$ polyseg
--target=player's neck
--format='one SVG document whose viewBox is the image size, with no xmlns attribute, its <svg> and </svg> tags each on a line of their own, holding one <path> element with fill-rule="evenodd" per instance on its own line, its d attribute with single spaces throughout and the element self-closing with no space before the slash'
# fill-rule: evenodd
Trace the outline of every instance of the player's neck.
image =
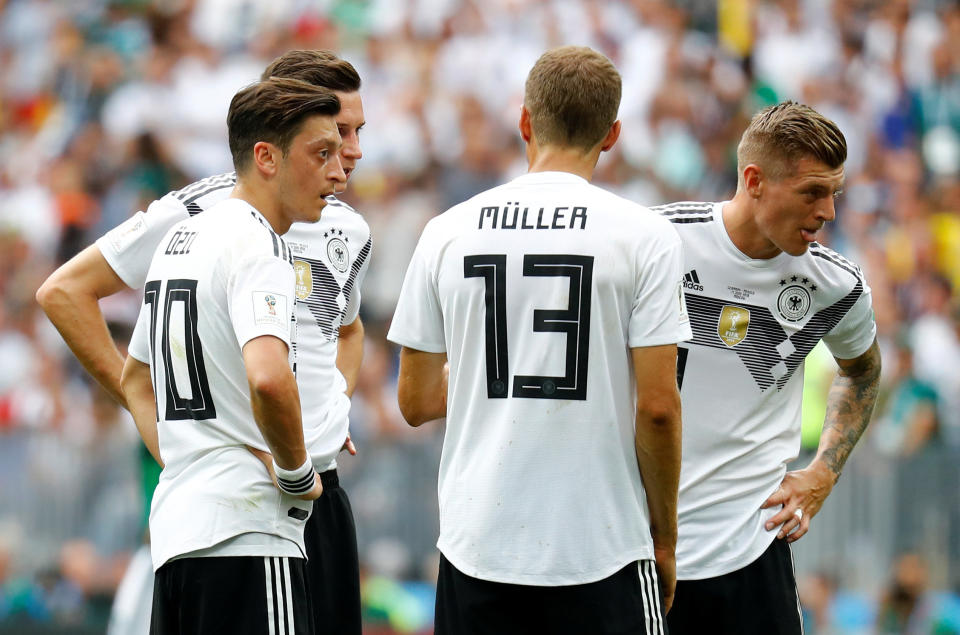
<svg viewBox="0 0 960 635">
<path fill-rule="evenodd" d="M 749 258 L 758 260 L 774 258 L 782 252 L 760 233 L 754 218 L 753 201 L 747 193 L 738 190 L 734 198 L 723 207 L 721 215 L 724 228 L 733 244 L 738 250 Z"/>
<path fill-rule="evenodd" d="M 291 223 L 283 214 L 276 196 L 265 188 L 259 187 L 251 187 L 242 180 L 239 180 L 231 193 L 230 197 L 245 201 L 260 213 L 278 235 L 285 234 L 289 229 Z"/>
<path fill-rule="evenodd" d="M 588 181 L 592 181 L 593 174 L 600 151 L 584 154 L 583 150 L 554 146 L 544 146 L 528 153 L 528 160 L 529 164 L 528 173 L 553 171 L 570 173 L 581 177 Z"/>
</svg>

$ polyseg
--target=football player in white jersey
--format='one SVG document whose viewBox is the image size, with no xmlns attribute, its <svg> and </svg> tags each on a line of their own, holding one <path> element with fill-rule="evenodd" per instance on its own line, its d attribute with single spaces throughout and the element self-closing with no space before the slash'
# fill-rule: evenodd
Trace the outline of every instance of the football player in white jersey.
<svg viewBox="0 0 960 635">
<path fill-rule="evenodd" d="M 360 215 L 331 195 L 319 222 L 293 224 L 284 238 L 292 256 L 296 275 L 297 315 L 297 375 L 308 448 L 323 481 L 323 495 L 315 501 L 304 533 L 315 623 L 331 632 L 359 635 L 361 631 L 359 566 L 355 525 L 348 497 L 339 485 L 335 457 L 342 446 L 355 454 L 348 432 L 349 396 L 354 389 L 363 350 L 363 326 L 359 316 L 360 286 L 368 266 L 371 247 L 369 227 Z M 107 332 L 97 301 L 125 288 L 143 288 L 153 251 L 169 228 L 227 198 L 237 179 L 232 173 L 207 178 L 168 194 L 110 232 L 54 272 L 38 292 L 38 300 L 84 366 L 113 395 L 122 400 L 119 385 L 122 357 Z M 343 143 L 339 156 L 347 179 L 362 156 L 358 134 L 365 123 L 360 95 L 361 79 L 352 65 L 326 50 L 291 50 L 266 67 L 262 77 L 291 77 L 333 90 L 342 103 L 336 121 Z M 110 632 L 129 635 L 131 631 L 118 619 Z M 149 594 L 142 610 L 150 614 Z M 337 183 L 338 192 L 347 184 Z"/>
<path fill-rule="evenodd" d="M 341 108 L 334 92 L 299 80 L 273 77 L 240 90 L 231 102 L 227 118 L 229 143 L 238 180 L 229 197 L 203 214 L 176 223 L 161 240 L 148 271 L 143 303 L 121 377 L 121 388 L 144 442 L 163 468 L 153 499 L 149 523 L 155 578 L 151 633 L 313 633 L 302 533 L 314 499 L 321 495 L 321 480 L 306 449 L 297 384 L 291 365 L 294 327 L 295 278 L 290 250 L 282 237 L 293 222 L 316 222 L 336 184 L 346 180 L 338 155 L 341 141 L 334 118 Z M 271 452 L 275 484 L 261 462 L 246 447 Z"/>
<path fill-rule="evenodd" d="M 732 201 L 713 203 L 677 203 L 654 208 L 674 224 L 684 242 L 684 293 L 695 337 L 679 350 L 678 373 L 684 413 L 676 598 L 668 619 L 671 635 L 714 633 L 749 635 L 800 634 L 802 627 L 789 543 L 803 536 L 835 483 L 850 452 L 868 424 L 876 398 L 880 367 L 870 290 L 859 267 L 816 241 L 818 229 L 835 218 L 834 200 L 843 187 L 846 140 L 836 125 L 809 107 L 787 101 L 763 110 L 752 119 L 738 146 L 738 188 Z M 827 413 L 817 455 L 806 468 L 788 473 L 785 466 L 799 454 L 804 358 L 822 338 L 840 367 L 829 394 Z"/>
<path fill-rule="evenodd" d="M 599 155 L 613 146 L 619 134 L 620 75 L 607 58 L 587 48 L 565 47 L 545 52 L 529 73 L 519 126 L 527 148 L 529 173 L 454 207 L 427 223 L 410 263 L 388 338 L 402 346 L 399 388 L 400 409 L 411 426 L 447 416 L 439 479 L 441 557 L 435 624 L 437 634 L 506 633 L 663 633 L 664 600 L 668 608 L 674 585 L 675 510 L 680 457 L 680 411 L 675 376 L 677 343 L 691 336 L 680 289 L 682 253 L 679 240 L 669 223 L 645 208 L 589 184 Z"/>
</svg>

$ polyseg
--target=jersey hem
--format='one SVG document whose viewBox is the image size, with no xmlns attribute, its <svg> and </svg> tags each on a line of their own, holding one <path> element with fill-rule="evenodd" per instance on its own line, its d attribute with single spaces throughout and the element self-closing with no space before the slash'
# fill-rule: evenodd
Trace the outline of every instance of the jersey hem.
<svg viewBox="0 0 960 635">
<path fill-rule="evenodd" d="M 545 574 L 541 575 L 530 574 L 522 575 L 489 571 L 470 566 L 438 545 L 438 548 L 444 556 L 458 571 L 470 577 L 495 583 L 550 587 L 559 586 L 568 586 L 593 583 L 609 577 L 633 562 L 654 558 L 652 549 L 641 548 L 630 552 L 614 563 L 591 571 L 576 575 Z"/>
<path fill-rule="evenodd" d="M 398 336 L 393 334 L 388 334 L 387 339 L 392 342 L 404 347 L 413 349 L 424 352 L 433 353 L 447 353 L 445 344 L 437 345 L 402 336 Z"/>
<path fill-rule="evenodd" d="M 181 554 L 170 558 L 167 562 L 188 558 L 229 557 L 280 557 L 303 558 L 303 554 L 296 542 L 287 538 L 278 537 L 272 534 L 263 534 L 263 532 L 247 532 L 221 542 L 207 548 Z M 276 544 L 248 544 L 238 545 L 230 544 L 234 539 L 246 536 L 253 536 L 260 534 L 279 539 Z M 277 553 L 278 550 L 285 553 Z"/>
<path fill-rule="evenodd" d="M 137 284 L 132 279 L 133 276 L 131 272 L 123 271 L 122 267 L 118 267 L 119 264 L 109 252 L 102 247 L 101 242 L 106 237 L 101 237 L 94 242 L 99 252 L 115 275 L 117 275 L 126 286 L 131 289 L 137 289 L 143 286 L 143 284 Z"/>
<path fill-rule="evenodd" d="M 677 344 L 691 340 L 693 337 L 692 329 L 688 326 L 686 330 L 686 334 L 682 333 L 649 338 L 641 343 L 631 340 L 627 343 L 629 348 L 641 348 Z"/>
<path fill-rule="evenodd" d="M 719 577 L 742 569 L 750 565 L 762 556 L 776 538 L 777 532 L 773 531 L 768 534 L 769 539 L 758 543 L 758 548 L 755 553 L 751 550 L 746 557 L 733 559 L 720 564 L 710 566 L 703 569 L 698 573 L 686 573 L 678 564 L 677 571 L 677 580 L 701 580 Z"/>
<path fill-rule="evenodd" d="M 828 343 L 824 342 L 830 352 L 835 358 L 848 360 L 855 359 L 866 353 L 869 350 L 876 338 L 876 333 L 874 330 L 873 336 L 866 343 L 862 350 L 848 357 L 844 356 L 834 355 L 833 351 Z M 852 349 L 857 350 L 860 348 L 858 347 Z"/>
<path fill-rule="evenodd" d="M 248 528 L 239 528 L 228 535 L 219 533 L 204 540 L 199 540 L 189 543 L 185 543 L 178 547 L 169 549 L 164 553 L 153 553 L 153 567 L 155 572 L 166 563 L 180 558 L 193 557 L 189 554 L 200 551 L 207 550 L 223 542 L 244 534 L 255 533 L 264 533 L 262 524 L 258 526 L 252 526 Z M 269 534 L 289 541 L 299 549 L 302 558 L 307 558 L 303 541 L 303 532 L 300 528 L 299 542 L 292 537 L 275 534 Z M 291 557 L 284 553 L 278 553 L 273 549 L 265 549 L 273 553 L 264 553 L 248 554 L 255 557 L 262 556 Z M 252 550 L 262 551 L 256 547 L 252 547 Z M 234 556 L 239 556 L 242 554 L 228 554 Z"/>
</svg>

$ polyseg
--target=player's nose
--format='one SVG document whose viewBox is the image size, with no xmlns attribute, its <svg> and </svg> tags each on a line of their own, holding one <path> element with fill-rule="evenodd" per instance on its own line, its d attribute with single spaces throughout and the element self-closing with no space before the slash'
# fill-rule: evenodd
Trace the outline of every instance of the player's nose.
<svg viewBox="0 0 960 635">
<path fill-rule="evenodd" d="M 338 183 L 346 183 L 346 177 L 339 153 L 327 162 L 327 178 L 331 181 Z"/>
<path fill-rule="evenodd" d="M 835 200 L 832 196 L 826 198 L 825 202 L 818 206 L 816 215 L 817 219 L 823 222 L 830 222 L 834 220 L 836 215 L 835 204 Z"/>
<path fill-rule="evenodd" d="M 362 158 L 362 152 L 357 135 L 353 134 L 343 139 L 343 145 L 340 153 L 343 158 L 356 161 Z"/>
</svg>

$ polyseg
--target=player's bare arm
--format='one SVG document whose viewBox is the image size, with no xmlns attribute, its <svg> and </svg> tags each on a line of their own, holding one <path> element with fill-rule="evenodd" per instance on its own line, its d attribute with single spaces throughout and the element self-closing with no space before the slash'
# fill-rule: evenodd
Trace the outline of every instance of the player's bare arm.
<svg viewBox="0 0 960 635">
<path fill-rule="evenodd" d="M 637 412 L 635 441 L 637 460 L 647 498 L 657 569 L 662 585 L 666 611 L 671 608 L 676 582 L 677 503 L 681 460 L 681 402 L 676 380 L 677 345 L 673 344 L 631 349 L 637 389 Z"/>
<path fill-rule="evenodd" d="M 252 339 L 245 344 L 242 351 L 250 392 L 252 411 L 257 425 L 277 465 L 286 470 L 296 470 L 308 460 L 304 442 L 299 397 L 295 378 L 289 366 L 287 344 L 281 340 L 268 334 Z M 319 475 L 315 475 L 314 489 L 299 497 L 311 501 L 321 495 L 322 489 Z"/>
<path fill-rule="evenodd" d="M 359 316 L 353 323 L 339 327 L 337 363 L 338 369 L 344 377 L 347 383 L 346 395 L 352 397 L 356 384 L 363 355 L 364 327 Z M 267 467 L 272 472 L 272 457 L 268 454 L 253 448 L 249 448 Z M 342 448 L 352 455 L 357 455 L 356 447 L 348 433 Z"/>
<path fill-rule="evenodd" d="M 431 353 L 403 347 L 401 351 L 398 387 L 398 400 L 401 412 L 409 425 L 416 427 L 428 421 L 446 417 L 447 385 L 445 366 L 447 362 L 446 353 Z"/>
<path fill-rule="evenodd" d="M 127 287 L 109 265 L 95 245 L 91 245 L 54 271 L 37 291 L 36 299 L 82 365 L 111 396 L 122 405 L 127 407 L 121 387 L 121 374 L 125 360 L 110 335 L 98 303 L 99 299 L 115 294 Z"/>
<path fill-rule="evenodd" d="M 346 395 L 351 398 L 356 387 L 359 371 L 363 356 L 364 328 L 361 318 L 357 317 L 352 323 L 344 325 L 339 328 L 338 349 L 336 364 L 347 383 Z"/>
<path fill-rule="evenodd" d="M 764 504 L 764 508 L 783 504 L 783 509 L 766 523 L 768 530 L 782 524 L 778 537 L 784 537 L 792 543 L 807 533 L 811 520 L 819 511 L 838 479 L 851 452 L 865 430 L 871 418 L 877 397 L 881 368 L 881 356 L 875 339 L 870 348 L 857 358 L 847 360 L 836 359 L 839 369 L 828 394 L 826 416 L 816 457 L 805 469 L 787 473 L 780 487 Z"/>
<path fill-rule="evenodd" d="M 138 431 L 147 449 L 160 466 L 164 467 L 159 448 L 158 427 L 156 415 L 156 406 L 149 364 L 141 362 L 132 356 L 128 356 L 123 366 L 120 383 L 127 406 L 131 413 Z"/>
<path fill-rule="evenodd" d="M 338 351 L 336 364 L 347 383 L 346 395 L 351 398 L 356 386 L 363 355 L 364 335 L 364 327 L 361 319 L 358 317 L 351 323 L 340 327 L 338 339 Z M 356 448 L 348 433 L 342 448 L 352 455 L 358 454 Z"/>
</svg>

